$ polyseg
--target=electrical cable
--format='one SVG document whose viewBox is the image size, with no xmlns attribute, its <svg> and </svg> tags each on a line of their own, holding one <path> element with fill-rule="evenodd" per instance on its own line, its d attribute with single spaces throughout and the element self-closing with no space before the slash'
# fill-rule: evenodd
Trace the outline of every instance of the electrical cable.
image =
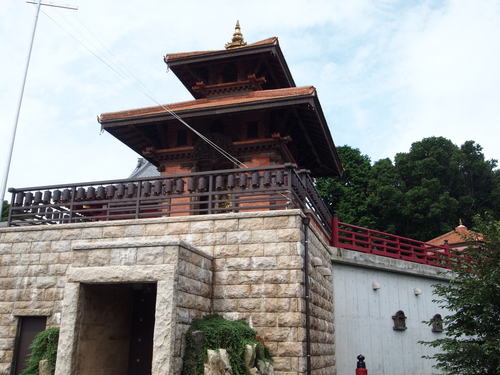
<svg viewBox="0 0 500 375">
<path fill-rule="evenodd" d="M 106 58 L 93 43 L 88 40 L 81 32 L 77 31 L 86 41 L 102 55 L 102 57 L 95 52 L 83 43 L 76 37 L 53 18 L 48 15 L 45 11 L 41 10 L 48 18 L 74 39 L 78 43 L 86 49 L 97 58 L 121 77 L 128 82 L 172 116 L 179 121 L 204 141 L 207 143 L 231 162 L 241 168 L 247 168 L 247 166 L 236 158 L 195 129 L 173 111 L 169 109 L 166 105 L 162 104 L 153 92 L 152 92 L 136 77 L 120 62 L 119 62 L 128 73 L 123 72 L 118 66 L 108 59 L 108 61 L 105 61 Z M 94 34 L 89 31 L 92 36 L 97 40 L 114 59 L 118 61 L 114 56 L 97 38 Z M 76 30 L 74 26 L 62 16 L 62 18 Z M 132 80 L 129 75 L 135 78 Z M 79 20 L 79 21 L 83 26 L 83 22 Z M 87 30 L 89 29 L 84 26 Z"/>
</svg>

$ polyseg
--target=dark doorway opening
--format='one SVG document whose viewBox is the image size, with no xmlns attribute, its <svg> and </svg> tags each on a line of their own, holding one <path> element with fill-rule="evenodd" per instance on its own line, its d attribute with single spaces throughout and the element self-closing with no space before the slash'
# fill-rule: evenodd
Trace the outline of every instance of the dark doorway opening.
<svg viewBox="0 0 500 375">
<path fill-rule="evenodd" d="M 27 368 L 27 361 L 32 351 L 30 347 L 35 336 L 46 329 L 46 317 L 32 316 L 19 317 L 19 319 L 14 356 L 14 360 L 11 373 L 13 375 L 18 375 Z"/>
<path fill-rule="evenodd" d="M 153 350 L 153 341 L 155 317 L 156 295 L 156 284 L 139 284 L 139 287 L 135 288 L 133 294 L 133 304 L 130 347 L 129 358 L 129 375 L 136 375 L 151 374 L 151 369 Z"/>
<path fill-rule="evenodd" d="M 77 354 L 76 375 L 113 375 L 117 374 L 132 375 L 150 375 L 153 350 L 153 338 L 155 318 L 156 294 L 156 283 L 126 283 L 124 284 L 82 284 L 81 303 L 81 313 Z"/>
</svg>

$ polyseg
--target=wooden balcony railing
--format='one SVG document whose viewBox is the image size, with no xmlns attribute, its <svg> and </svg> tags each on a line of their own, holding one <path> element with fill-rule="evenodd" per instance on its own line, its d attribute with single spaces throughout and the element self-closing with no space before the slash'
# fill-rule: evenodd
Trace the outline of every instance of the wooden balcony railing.
<svg viewBox="0 0 500 375">
<path fill-rule="evenodd" d="M 339 222 L 337 217 L 332 217 L 332 245 L 335 247 L 352 250 L 393 258 L 434 266 L 449 268 L 451 259 L 462 256 L 452 252 L 449 246 L 439 246 L 403 237 L 377 231 L 348 224 Z"/>
<path fill-rule="evenodd" d="M 12 194 L 11 206 L 8 219 L 8 226 L 53 224 L 99 221 L 224 213 L 232 213 L 267 210 L 281 210 L 295 208 L 306 210 L 311 213 L 329 236 L 331 232 L 331 216 L 316 190 L 313 181 L 307 171 L 297 169 L 296 165 L 288 164 L 279 166 L 226 170 L 162 176 L 151 178 L 130 179 L 14 189 L 8 189 Z"/>
</svg>

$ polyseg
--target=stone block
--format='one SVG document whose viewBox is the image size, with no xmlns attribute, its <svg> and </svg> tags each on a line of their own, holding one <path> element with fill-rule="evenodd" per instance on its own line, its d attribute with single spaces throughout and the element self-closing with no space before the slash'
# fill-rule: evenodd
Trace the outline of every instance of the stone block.
<svg viewBox="0 0 500 375">
<path fill-rule="evenodd" d="M 150 224 L 146 225 L 145 235 L 148 236 L 164 236 L 167 230 L 167 225 L 166 223 L 162 223 L 160 224 Z"/>
<path fill-rule="evenodd" d="M 136 224 L 138 225 L 134 225 L 126 226 L 124 230 L 124 237 L 137 237 L 144 236 L 146 229 L 146 225 L 142 224 Z"/>
<path fill-rule="evenodd" d="M 42 241 L 47 241 L 45 242 L 54 241 L 58 241 L 61 239 L 62 233 L 62 229 L 56 229 L 50 228 L 45 229 L 44 227 Z"/>
<path fill-rule="evenodd" d="M 275 257 L 252 257 L 251 260 L 251 268 L 254 270 L 265 270 L 276 269 L 277 267 L 277 258 Z"/>
<path fill-rule="evenodd" d="M 227 235 L 227 243 L 230 244 L 239 244 L 252 243 L 252 232 L 250 231 L 239 231 L 237 232 L 228 232 Z"/>
<path fill-rule="evenodd" d="M 33 242 L 31 246 L 31 251 L 34 252 L 41 253 L 46 252 L 50 252 L 51 247 L 51 243 L 48 241 L 36 241 L 38 242 Z"/>
<path fill-rule="evenodd" d="M 224 294 L 223 298 L 250 298 L 251 289 L 251 285 L 230 285 L 228 286 L 224 286 Z M 215 293 L 215 288 L 214 291 Z"/>
<path fill-rule="evenodd" d="M 254 242 L 271 243 L 275 243 L 277 239 L 277 230 L 260 230 L 259 231 L 255 231 L 254 230 L 252 239 Z"/>
<path fill-rule="evenodd" d="M 137 255 L 138 250 L 135 246 L 131 248 L 118 248 L 109 250 L 110 256 L 110 266 L 131 265 L 135 265 L 137 261 L 138 253 Z"/>
<path fill-rule="evenodd" d="M 292 252 L 291 247 L 291 243 L 287 242 L 282 242 L 278 243 L 274 242 L 272 243 L 266 244 L 264 248 L 265 256 L 286 256 L 293 255 Z"/>
<path fill-rule="evenodd" d="M 155 247 L 144 247 L 137 250 L 137 265 L 146 264 L 154 265 L 157 264 L 163 264 L 164 258 L 164 247 L 157 246 Z"/>
<path fill-rule="evenodd" d="M 298 342 L 277 342 L 277 349 L 275 353 L 273 354 L 279 357 L 300 357 L 305 355 L 305 344 Z"/>
<path fill-rule="evenodd" d="M 123 238 L 124 236 L 125 230 L 125 226 L 117 226 L 113 225 L 115 226 L 107 226 L 103 228 L 103 232 L 102 234 L 103 238 Z"/>
<path fill-rule="evenodd" d="M 15 243 L 22 242 L 22 241 L 24 237 L 23 232 L 19 231 L 21 232 L 9 232 L 4 234 L 2 242 L 5 243 Z"/>
<path fill-rule="evenodd" d="M 12 243 L 2 242 L 4 241 L 0 240 L 0 254 L 7 254 L 11 252 L 12 250 Z"/>
<path fill-rule="evenodd" d="M 18 243 L 13 243 L 12 248 L 12 253 L 21 253 L 23 254 L 31 251 L 31 246 L 32 244 L 28 242 L 16 242 Z"/>
<path fill-rule="evenodd" d="M 51 251 L 54 252 L 63 252 L 70 251 L 71 249 L 71 241 L 67 240 L 63 240 L 59 241 L 52 241 L 51 244 Z"/>
<path fill-rule="evenodd" d="M 239 245 L 239 256 L 244 257 L 260 257 L 264 256 L 265 248 L 263 243 L 256 242 L 258 243 L 247 244 L 243 244 Z"/>
<path fill-rule="evenodd" d="M 263 306 L 263 311 L 268 312 L 287 312 L 291 310 L 291 299 L 287 298 L 266 298 L 266 302 Z"/>
<path fill-rule="evenodd" d="M 237 311 L 238 303 L 239 300 L 221 299 L 214 299 L 213 302 L 213 312 L 215 313 L 232 312 Z"/>
<path fill-rule="evenodd" d="M 88 262 L 87 266 L 89 267 L 102 266 L 106 266 L 110 265 L 111 255 L 111 250 L 105 249 L 99 249 L 101 250 L 96 250 L 88 251 Z"/>
<path fill-rule="evenodd" d="M 277 242 L 282 242 L 280 241 L 287 242 L 297 242 L 301 240 L 301 234 L 300 230 L 296 229 L 283 229 L 278 231 L 277 232 Z"/>
<path fill-rule="evenodd" d="M 264 279 L 264 275 L 265 271 L 259 270 L 254 270 L 250 271 L 240 271 L 238 275 L 238 280 L 236 280 L 235 284 L 249 284 L 262 283 Z"/>
<path fill-rule="evenodd" d="M 55 264 L 51 265 L 48 265 L 48 276 L 64 276 L 69 266 L 68 264 Z"/>
<path fill-rule="evenodd" d="M 265 217 L 263 227 L 266 229 L 279 229 L 288 228 L 293 225 L 293 220 L 292 223 L 289 216 L 281 216 L 279 217 Z"/>
<path fill-rule="evenodd" d="M 259 298 L 242 298 L 238 299 L 231 300 L 233 301 L 237 301 L 237 309 L 234 311 L 245 312 L 256 312 L 263 311 L 265 302 L 263 299 Z"/>
<path fill-rule="evenodd" d="M 190 223 L 188 222 L 175 222 L 173 223 L 168 223 L 167 226 L 167 230 L 166 235 L 176 235 L 185 234 L 189 233 L 190 227 Z"/>
<path fill-rule="evenodd" d="M 198 221 L 192 222 L 190 224 L 189 233 L 210 233 L 214 231 L 214 222 L 211 220 L 200 220 L 202 221 Z"/>
<path fill-rule="evenodd" d="M 74 251 L 73 253 L 72 262 L 72 266 L 75 267 L 86 267 L 88 266 L 88 262 L 89 252 L 87 251 Z"/>
<path fill-rule="evenodd" d="M 62 231 L 60 239 L 62 241 L 69 240 L 73 240 L 80 239 L 81 235 L 82 229 L 66 229 Z"/>
<path fill-rule="evenodd" d="M 103 227 L 95 227 L 91 228 L 83 228 L 81 234 L 80 239 L 98 239 L 102 238 L 103 231 Z"/>
<path fill-rule="evenodd" d="M 226 259 L 225 260 L 225 268 L 228 270 L 240 270 L 244 271 L 252 269 L 251 268 L 251 258 L 228 258 Z"/>
<path fill-rule="evenodd" d="M 259 336 L 261 337 L 266 341 L 286 342 L 291 341 L 297 341 L 297 328 L 293 327 L 258 327 Z"/>
<path fill-rule="evenodd" d="M 39 264 L 55 264 L 59 263 L 59 253 L 55 253 L 48 252 L 40 254 Z"/>
<path fill-rule="evenodd" d="M 233 245 L 227 245 L 217 246 L 214 250 L 214 256 L 217 257 L 235 257 L 239 255 L 239 245 L 235 244 Z"/>
<path fill-rule="evenodd" d="M 279 269 L 289 269 L 291 270 L 296 269 L 302 269 L 303 265 L 303 258 L 300 256 L 295 255 L 293 256 L 278 256 L 276 257 L 277 267 Z"/>
<path fill-rule="evenodd" d="M 264 219 L 262 218 L 241 218 L 243 219 L 239 219 L 239 223 L 238 228 L 239 231 L 246 231 L 259 230 L 263 228 L 264 223 Z"/>
<path fill-rule="evenodd" d="M 215 220 L 214 223 L 214 230 L 217 232 L 233 232 L 238 230 L 238 219 L 229 219 L 225 220 Z"/>
<path fill-rule="evenodd" d="M 43 277 L 37 277 L 35 281 L 36 287 L 42 289 L 46 289 L 55 287 L 56 283 L 56 278 L 54 277 L 47 276 Z"/>
<path fill-rule="evenodd" d="M 238 271 L 221 271 L 214 273 L 214 285 L 238 284 L 240 279 L 239 280 L 239 275 Z"/>
<path fill-rule="evenodd" d="M 202 241 L 207 245 L 218 245 L 216 246 L 228 244 L 227 243 L 227 233 L 225 232 L 217 232 L 213 233 L 204 233 L 202 236 Z"/>
<path fill-rule="evenodd" d="M 277 324 L 277 314 L 269 313 L 264 313 L 258 312 L 256 313 L 252 313 L 250 318 L 254 326 L 259 327 L 269 327 L 276 326 Z"/>
</svg>

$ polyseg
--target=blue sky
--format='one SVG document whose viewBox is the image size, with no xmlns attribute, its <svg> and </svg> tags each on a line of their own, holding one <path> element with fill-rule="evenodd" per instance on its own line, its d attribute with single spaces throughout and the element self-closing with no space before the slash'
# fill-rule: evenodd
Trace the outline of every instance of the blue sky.
<svg viewBox="0 0 500 375">
<path fill-rule="evenodd" d="M 408 151 L 412 143 L 428 136 L 445 136 L 458 145 L 472 139 L 482 145 L 487 158 L 500 159 L 499 135 L 500 115 L 500 0 L 449 1 L 287 0 L 241 2 L 188 0 L 181 2 L 158 0 L 133 1 L 129 0 L 65 0 L 80 8 L 74 11 L 43 7 L 44 12 L 90 48 L 95 49 L 79 33 L 101 49 L 100 42 L 165 104 L 192 99 L 171 71 L 167 74 L 163 56 L 169 53 L 221 49 L 231 38 L 236 20 L 240 20 L 243 35 L 249 44 L 276 35 L 297 85 L 313 85 L 317 88 L 320 100 L 336 144 L 353 146 L 370 156 L 373 161 Z M 100 113 L 157 105 L 114 72 L 41 12 L 26 88 L 8 186 L 22 187 L 124 178 L 134 169 L 138 155 L 107 134 L 101 134 L 96 118 Z M 0 168 L 3 172 L 7 149 L 15 114 L 36 8 L 22 0 L 2 0 L 0 11 L 0 46 L 3 56 L 0 60 Z"/>
</svg>

